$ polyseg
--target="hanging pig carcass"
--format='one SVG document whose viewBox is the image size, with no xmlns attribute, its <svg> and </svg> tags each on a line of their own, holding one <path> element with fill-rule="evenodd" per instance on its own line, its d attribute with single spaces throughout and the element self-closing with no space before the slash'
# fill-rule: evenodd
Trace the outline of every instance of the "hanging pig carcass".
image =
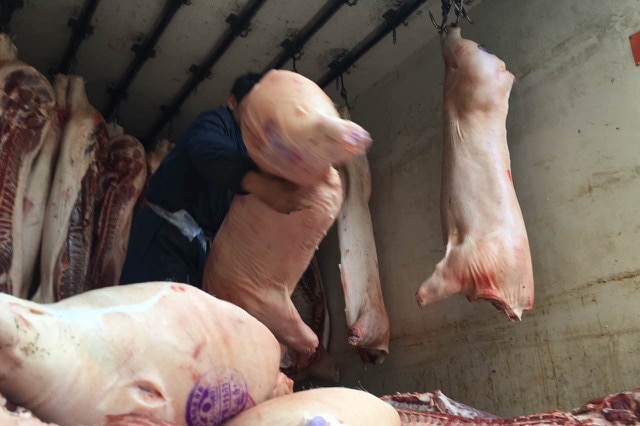
<svg viewBox="0 0 640 426">
<path fill-rule="evenodd" d="M 381 364 L 389 353 L 390 324 L 384 301 L 380 282 L 377 253 L 368 203 L 371 195 L 371 180 L 369 164 L 365 153 L 339 168 L 343 186 L 344 200 L 337 222 L 340 256 L 340 267 L 342 286 L 345 298 L 345 310 L 347 322 L 349 343 L 357 347 L 362 361 L 377 364 Z M 347 108 L 343 106 L 339 111 L 343 119 L 351 119 Z"/>
<path fill-rule="evenodd" d="M 122 135 L 111 139 L 102 148 L 100 154 L 100 168 L 102 172 L 99 178 L 99 189 L 96 209 L 97 213 L 91 258 L 91 263 L 84 290 L 110 286 L 118 285 L 127 250 L 130 230 L 135 206 L 142 191 L 146 180 L 147 172 L 143 146 L 138 140 L 128 135 Z"/>
<path fill-rule="evenodd" d="M 466 295 L 469 300 L 486 300 L 505 313 L 510 321 L 520 320 L 523 311 L 532 309 L 534 297 L 534 285 L 530 249 L 525 225 L 512 180 L 506 130 L 509 96 L 515 78 L 506 68 L 504 62 L 473 41 L 461 38 L 461 28 L 453 26 L 442 32 L 442 49 L 445 65 L 444 96 L 444 132 L 441 199 L 442 234 L 447 247 L 445 257 L 437 264 L 433 273 L 420 287 L 417 293 L 418 304 L 423 307 L 458 293 Z"/>
<path fill-rule="evenodd" d="M 235 195 L 229 211 L 212 244 L 204 274 L 204 288 L 218 297 L 238 304 L 269 327 L 280 341 L 297 352 L 313 352 L 318 346 L 318 337 L 301 319 L 290 298 L 319 244 L 337 217 L 342 203 L 342 187 L 339 176 L 331 163 L 347 161 L 364 152 L 371 143 L 370 135 L 358 125 L 348 120 L 341 119 L 331 100 L 316 84 L 293 72 L 272 70 L 267 73 L 242 102 L 242 133 L 250 156 L 263 171 L 298 184 L 300 193 L 307 208 L 286 215 L 273 210 L 253 195 Z"/>
<path fill-rule="evenodd" d="M 84 79 L 78 76 L 60 76 L 59 80 L 68 79 L 66 96 L 67 118 L 63 127 L 59 153 L 56 169 L 45 213 L 41 254 L 41 274 L 40 285 L 32 300 L 43 303 L 57 301 L 84 291 L 89 267 L 93 236 L 96 203 L 98 195 L 99 164 L 96 157 L 97 153 L 108 140 L 106 125 L 100 113 L 89 104 L 85 91 Z"/>
<path fill-rule="evenodd" d="M 34 249 L 38 245 L 42 223 L 38 213 L 33 207 L 41 206 L 43 193 L 40 189 L 28 185 L 34 160 L 42 150 L 43 145 L 51 143 L 51 138 L 55 136 L 55 98 L 53 89 L 45 77 L 32 67 L 17 59 L 17 50 L 6 34 L 0 34 L 0 160 L 2 164 L 0 176 L 0 291 L 22 297 L 26 296 L 29 290 L 29 279 L 37 254 Z M 27 245 L 23 251 L 25 240 Z"/>
</svg>

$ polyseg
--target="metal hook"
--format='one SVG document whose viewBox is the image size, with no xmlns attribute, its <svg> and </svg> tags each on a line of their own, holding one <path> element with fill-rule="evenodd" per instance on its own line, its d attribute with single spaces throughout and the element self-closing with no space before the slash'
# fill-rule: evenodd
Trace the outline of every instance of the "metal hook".
<svg viewBox="0 0 640 426">
<path fill-rule="evenodd" d="M 460 17 L 461 16 L 466 19 L 467 19 L 468 22 L 473 24 L 467 13 L 462 5 L 464 1 L 466 5 L 468 0 L 458 0 L 454 0 L 453 6 L 454 6 L 456 17 L 455 26 L 458 26 Z"/>
<path fill-rule="evenodd" d="M 441 0 L 442 12 L 442 24 L 437 24 L 433 15 L 429 10 L 430 19 L 435 28 L 439 30 L 439 32 L 447 32 L 447 25 L 448 16 L 452 7 L 456 16 L 456 21 L 451 25 L 455 26 L 459 26 L 460 16 L 466 19 L 469 23 L 473 24 L 463 5 L 469 5 L 475 0 Z"/>
<path fill-rule="evenodd" d="M 435 28 L 439 30 L 439 32 L 447 32 L 447 28 L 446 25 L 451 6 L 450 0 L 441 0 L 442 20 L 441 24 L 437 24 L 433 15 L 430 10 L 429 13 L 430 19 Z"/>
<path fill-rule="evenodd" d="M 342 87 L 340 93 L 340 95 L 343 99 L 348 110 L 352 110 L 352 108 L 349 104 L 347 91 L 345 87 L 343 78 L 343 74 L 340 74 L 339 80 Z"/>
</svg>

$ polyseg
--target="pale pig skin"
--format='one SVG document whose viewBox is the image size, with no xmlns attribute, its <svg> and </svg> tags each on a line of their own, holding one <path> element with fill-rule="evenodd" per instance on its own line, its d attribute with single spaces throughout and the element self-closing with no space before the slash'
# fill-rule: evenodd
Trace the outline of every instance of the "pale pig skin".
<svg viewBox="0 0 640 426">
<path fill-rule="evenodd" d="M 357 347 L 363 362 L 381 364 L 389 353 L 390 324 L 384 301 L 380 282 L 377 253 L 371 217 L 368 204 L 371 194 L 371 180 L 369 164 L 366 154 L 362 154 L 339 169 L 343 186 L 344 200 L 340 214 L 337 219 L 340 254 L 340 268 L 342 285 L 345 297 L 345 309 L 349 338 L 349 343 Z M 351 119 L 347 108 L 343 107 L 339 112 L 344 119 Z"/>
<path fill-rule="evenodd" d="M 283 178 L 302 186 L 311 186 L 323 181 L 331 166 L 343 164 L 364 153 L 372 143 L 369 133 L 352 121 L 341 119 L 331 99 L 314 82 L 299 74 L 284 70 L 270 70 L 241 102 L 242 114 L 241 126 L 243 138 L 250 156 L 262 170 Z"/>
<path fill-rule="evenodd" d="M 107 416 L 134 413 L 151 416 L 183 426 L 197 415 L 200 421 L 219 422 L 253 405 L 291 391 L 291 382 L 279 372 L 280 345 L 267 328 L 241 309 L 191 286 L 173 283 L 151 282 L 89 291 L 52 304 L 39 304 L 0 294 L 0 393 L 13 403 L 32 411 L 40 420 L 65 425 L 99 425 Z M 218 395 L 211 411 L 201 410 L 207 404 L 206 391 Z M 261 356 L 255 356 L 257 347 Z"/>
<path fill-rule="evenodd" d="M 290 297 L 311 260 L 319 244 L 330 228 L 339 212 L 342 200 L 342 188 L 337 170 L 331 168 L 322 183 L 311 187 L 299 189 L 310 206 L 303 210 L 289 214 L 278 213 L 252 195 L 236 196 L 232 202 L 230 209 L 212 244 L 204 272 L 204 288 L 213 295 L 238 305 L 266 325 L 282 343 L 300 352 L 313 352 L 320 342 L 314 332 L 303 322 Z"/>
<path fill-rule="evenodd" d="M 320 388 L 302 391 L 270 400 L 245 411 L 225 424 L 225 426 L 302 426 L 306 425 L 355 426 L 401 426 L 401 421 L 399 415 L 393 407 L 380 399 L 364 391 L 338 387 L 331 388 Z M 317 420 L 313 421 L 317 416 L 324 419 L 326 423 Z"/>
<path fill-rule="evenodd" d="M 444 133 L 441 199 L 442 232 L 446 247 L 445 257 L 439 262 L 430 278 L 422 284 L 417 293 L 417 300 L 421 306 L 437 302 L 457 293 L 465 294 L 469 300 L 488 300 L 505 313 L 511 321 L 520 320 L 523 311 L 532 309 L 534 298 L 534 285 L 530 249 L 524 221 L 512 181 L 506 129 L 509 96 L 515 78 L 506 68 L 504 62 L 474 42 L 461 38 L 460 27 L 452 27 L 442 35 L 442 47 L 446 70 L 444 84 Z"/>
</svg>

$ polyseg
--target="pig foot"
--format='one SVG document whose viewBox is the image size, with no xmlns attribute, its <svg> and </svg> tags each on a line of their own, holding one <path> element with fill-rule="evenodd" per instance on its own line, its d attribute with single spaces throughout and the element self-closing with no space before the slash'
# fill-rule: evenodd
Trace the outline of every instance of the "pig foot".
<svg viewBox="0 0 640 426">
<path fill-rule="evenodd" d="M 333 117 L 325 116 L 320 122 L 320 132 L 329 138 L 339 142 L 345 151 L 352 155 L 358 155 L 365 152 L 372 141 L 370 134 L 359 125 L 349 120 L 345 120 L 337 117 Z"/>
<path fill-rule="evenodd" d="M 236 305 L 244 309 L 269 329 L 280 343 L 297 351 L 307 354 L 315 351 L 319 344 L 319 339 L 312 329 L 305 324 L 294 305 L 285 286 L 274 284 L 269 291 L 258 293 L 260 298 L 252 291 L 240 286 L 234 288 L 232 292 L 211 292 L 216 296 Z"/>
<path fill-rule="evenodd" d="M 305 324 L 292 302 L 290 298 L 287 298 L 287 307 L 283 313 L 286 313 L 284 318 L 279 316 L 275 319 L 272 314 L 270 317 L 264 319 L 264 323 L 274 334 L 280 340 L 282 340 L 285 345 L 305 354 L 309 354 L 315 352 L 319 345 L 319 340 L 317 336 L 310 327 Z M 271 312 L 277 312 L 275 306 Z"/>
<path fill-rule="evenodd" d="M 522 278 L 516 275 L 519 267 L 506 263 L 511 258 L 505 255 L 505 249 L 502 241 L 491 240 L 477 241 L 467 240 L 461 244 L 447 250 L 445 257 L 437 264 L 433 273 L 420 287 L 416 294 L 417 301 L 422 308 L 429 304 L 436 303 L 456 294 L 464 294 L 469 301 L 484 300 L 488 301 L 506 314 L 510 321 L 520 320 L 524 309 L 530 309 L 532 303 L 524 297 L 525 286 L 521 285 Z"/>
<path fill-rule="evenodd" d="M 381 305 L 369 304 L 365 304 L 358 315 L 355 323 L 348 328 L 348 343 L 356 347 L 363 362 L 366 363 L 378 364 L 382 363 L 389 353 L 389 346 L 390 326 L 387 314 L 383 307 L 380 310 Z"/>
</svg>

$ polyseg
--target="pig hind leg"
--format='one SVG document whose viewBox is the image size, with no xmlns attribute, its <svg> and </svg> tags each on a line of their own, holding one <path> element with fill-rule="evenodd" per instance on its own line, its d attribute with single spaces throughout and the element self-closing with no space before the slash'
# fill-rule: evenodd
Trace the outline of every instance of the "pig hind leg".
<svg viewBox="0 0 640 426">
<path fill-rule="evenodd" d="M 455 294 L 464 294 L 471 301 L 482 299 L 489 301 L 497 308 L 504 311 L 510 319 L 518 319 L 519 315 L 510 304 L 510 298 L 505 295 L 508 291 L 507 286 L 519 284 L 511 281 L 509 272 L 512 267 L 500 253 L 503 251 L 499 240 L 492 239 L 490 240 L 472 241 L 468 240 L 458 245 L 448 248 L 445 257 L 437 264 L 433 273 L 420 287 L 416 295 L 418 302 L 421 307 L 441 301 Z"/>
</svg>

